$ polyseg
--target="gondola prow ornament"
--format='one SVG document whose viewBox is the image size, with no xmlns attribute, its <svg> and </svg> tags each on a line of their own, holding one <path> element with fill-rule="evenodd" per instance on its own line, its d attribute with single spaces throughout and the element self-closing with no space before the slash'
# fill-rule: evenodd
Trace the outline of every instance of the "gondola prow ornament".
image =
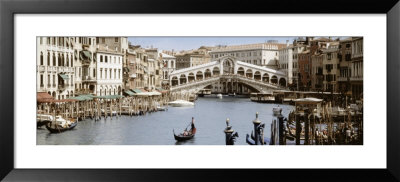
<svg viewBox="0 0 400 182">
<path fill-rule="evenodd" d="M 235 142 L 237 137 L 239 137 L 238 133 L 237 132 L 233 133 L 235 131 L 231 128 L 233 127 L 229 125 L 229 118 L 226 119 L 226 124 L 227 126 L 225 130 L 224 131 L 226 138 L 226 145 L 234 145 L 234 141 Z"/>
<path fill-rule="evenodd" d="M 269 143 L 269 139 L 264 137 L 264 131 L 265 123 L 261 124 L 261 122 L 258 118 L 258 111 L 256 114 L 256 119 L 252 121 L 254 126 L 254 130 L 255 136 L 251 135 L 251 139 L 248 133 L 246 136 L 246 142 L 250 145 L 264 145 Z"/>
</svg>

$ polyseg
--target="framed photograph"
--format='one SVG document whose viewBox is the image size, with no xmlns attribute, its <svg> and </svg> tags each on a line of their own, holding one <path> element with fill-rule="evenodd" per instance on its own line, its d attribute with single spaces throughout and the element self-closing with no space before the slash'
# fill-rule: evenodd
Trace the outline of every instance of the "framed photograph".
<svg viewBox="0 0 400 182">
<path fill-rule="evenodd" d="M 345 8 L 328 7 L 312 0 L 291 6 L 289 2 L 215 2 L 191 3 L 146 1 L 118 2 L 103 0 L 98 2 L 31 1 L 23 2 L 1 2 L 1 89 L 1 179 L 8 181 L 31 180 L 86 180 L 107 181 L 158 180 L 171 179 L 180 181 L 194 178 L 200 181 L 208 180 L 209 175 L 231 180 L 244 176 L 254 179 L 297 180 L 318 181 L 322 179 L 399 181 L 398 132 L 398 101 L 399 14 L 400 7 L 396 0 L 383 3 L 350 1 Z"/>
</svg>

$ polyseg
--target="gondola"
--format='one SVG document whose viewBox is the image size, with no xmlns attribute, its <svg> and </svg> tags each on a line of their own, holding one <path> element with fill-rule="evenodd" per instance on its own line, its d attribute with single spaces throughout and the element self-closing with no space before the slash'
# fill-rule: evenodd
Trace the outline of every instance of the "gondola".
<svg viewBox="0 0 400 182">
<path fill-rule="evenodd" d="M 69 130 L 74 129 L 72 128 L 76 127 L 77 123 L 76 119 L 70 119 L 68 120 L 64 119 L 60 116 L 56 116 L 56 120 L 47 124 L 46 123 L 46 127 L 50 132 L 51 133 L 60 133 Z"/>
<path fill-rule="evenodd" d="M 186 132 L 189 134 L 185 135 L 182 133 L 181 133 L 178 135 L 175 134 L 174 129 L 173 132 L 175 140 L 179 141 L 183 141 L 191 139 L 195 136 L 196 132 L 196 128 L 195 128 L 194 124 L 192 124 L 192 128 L 188 131 Z"/>
<path fill-rule="evenodd" d="M 191 139 L 196 135 L 194 134 L 189 134 L 185 136 L 181 133 L 182 134 L 176 135 L 174 132 L 174 136 L 175 140 L 180 141 L 185 141 Z"/>
<path fill-rule="evenodd" d="M 69 130 L 73 129 L 75 126 L 76 128 L 77 122 L 73 122 L 75 123 L 72 123 L 69 125 L 70 126 L 65 128 L 58 125 L 54 125 L 53 123 L 53 125 L 50 123 L 46 125 L 46 128 L 52 133 L 59 133 Z"/>
</svg>

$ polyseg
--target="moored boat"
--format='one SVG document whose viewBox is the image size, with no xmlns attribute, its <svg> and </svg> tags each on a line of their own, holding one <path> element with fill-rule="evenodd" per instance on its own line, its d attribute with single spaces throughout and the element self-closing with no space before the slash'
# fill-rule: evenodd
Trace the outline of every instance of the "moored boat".
<svg viewBox="0 0 400 182">
<path fill-rule="evenodd" d="M 223 97 L 223 95 L 221 94 L 217 94 L 217 98 L 222 99 Z"/>
<path fill-rule="evenodd" d="M 40 127 L 49 123 L 53 120 L 54 120 L 53 117 L 54 116 L 43 114 L 37 114 L 37 127 Z"/>
<path fill-rule="evenodd" d="M 181 107 L 194 106 L 194 103 L 192 102 L 187 101 L 183 100 L 178 100 L 170 102 L 168 104 L 174 107 Z"/>
<path fill-rule="evenodd" d="M 46 128 L 52 133 L 60 133 L 65 131 L 70 130 L 76 127 L 77 123 L 77 120 L 75 119 L 67 119 L 69 120 L 64 119 L 60 116 L 56 116 L 56 117 L 55 121 L 52 121 L 47 124 L 46 123 Z"/>
<path fill-rule="evenodd" d="M 279 104 L 278 107 L 274 107 L 273 110 L 273 115 L 276 115 L 274 116 L 279 115 L 280 115 L 282 111 L 282 108 L 279 107 Z"/>
</svg>

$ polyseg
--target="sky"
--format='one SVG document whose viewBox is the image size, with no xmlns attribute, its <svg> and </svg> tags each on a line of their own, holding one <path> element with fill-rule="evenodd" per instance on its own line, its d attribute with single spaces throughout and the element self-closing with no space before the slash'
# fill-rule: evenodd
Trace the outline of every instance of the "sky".
<svg viewBox="0 0 400 182">
<path fill-rule="evenodd" d="M 157 48 L 163 50 L 170 50 L 174 49 L 174 51 L 186 50 L 197 49 L 202 46 L 228 45 L 236 45 L 258 43 L 263 43 L 269 40 L 273 40 L 277 41 L 281 43 L 286 43 L 287 39 L 291 44 L 296 37 L 236 37 L 177 37 L 156 37 L 150 36 L 152 37 L 128 37 L 128 41 L 130 41 L 132 45 L 140 45 L 144 48 L 152 48 L 150 47 Z"/>
</svg>

